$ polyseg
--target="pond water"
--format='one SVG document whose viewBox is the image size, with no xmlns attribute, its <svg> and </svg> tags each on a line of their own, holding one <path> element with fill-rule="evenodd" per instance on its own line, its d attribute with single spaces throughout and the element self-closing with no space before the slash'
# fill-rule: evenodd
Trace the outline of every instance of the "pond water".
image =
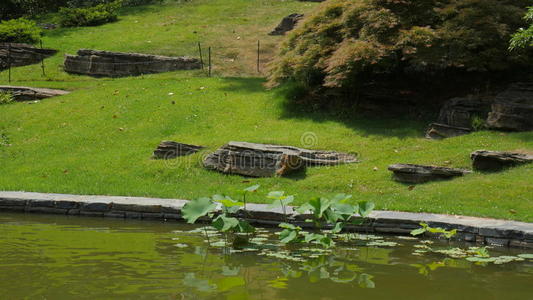
<svg viewBox="0 0 533 300">
<path fill-rule="evenodd" d="M 444 241 L 433 243 L 419 239 L 408 239 L 391 236 L 379 237 L 360 235 L 330 251 L 315 247 L 308 247 L 287 254 L 286 249 L 269 245 L 277 236 L 266 230 L 259 233 L 256 238 L 259 248 L 238 252 L 220 246 L 220 237 L 210 232 L 210 248 L 198 228 L 178 223 L 170 223 L 92 218 L 0 213 L 0 299 L 255 299 L 503 299 L 533 299 L 533 260 L 528 257 L 504 264 L 470 262 L 463 257 L 455 258 L 457 250 L 446 254 L 424 252 L 429 248 L 433 249 L 467 248 L 472 245 L 451 245 Z M 519 249 L 489 248 L 490 256 L 516 256 L 528 252 Z"/>
</svg>

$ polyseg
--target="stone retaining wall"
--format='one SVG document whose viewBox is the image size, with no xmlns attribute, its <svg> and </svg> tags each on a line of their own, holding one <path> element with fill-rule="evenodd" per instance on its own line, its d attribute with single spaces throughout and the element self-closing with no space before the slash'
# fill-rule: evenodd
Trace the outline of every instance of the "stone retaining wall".
<svg viewBox="0 0 533 300">
<path fill-rule="evenodd" d="M 0 211 L 8 211 L 32 213 L 40 213 L 102 217 L 169 220 L 183 221 L 181 214 L 181 208 L 188 202 L 184 200 L 134 197 L 102 196 L 90 196 L 17 192 L 0 192 Z M 533 223 L 461 216 L 421 213 L 396 212 L 392 211 L 374 211 L 367 222 L 361 226 L 346 227 L 347 230 L 392 234 L 408 235 L 411 230 L 420 227 L 419 223 L 424 222 L 433 227 L 441 227 L 447 229 L 457 229 L 456 239 L 462 241 L 502 246 L 519 247 L 533 249 Z M 269 209 L 263 204 L 248 204 L 245 218 L 254 223 L 269 226 L 276 226 L 286 219 L 280 209 Z M 309 223 L 304 222 L 309 216 L 296 213 L 289 207 L 289 217 L 293 223 L 303 227 L 310 227 Z"/>
<path fill-rule="evenodd" d="M 7 69 L 10 64 L 12 68 L 14 67 L 22 66 L 39 63 L 43 59 L 53 55 L 58 51 L 51 49 L 40 49 L 28 44 L 16 43 L 0 43 L 0 70 Z"/>
<path fill-rule="evenodd" d="M 86 75 L 98 77 L 112 77 L 135 76 L 145 74 L 158 73 L 181 70 L 201 69 L 201 64 L 198 59 L 189 57 L 172 57 L 153 55 L 134 53 L 113 52 L 81 49 L 77 53 L 77 55 L 65 55 L 64 70 L 69 73 Z"/>
</svg>

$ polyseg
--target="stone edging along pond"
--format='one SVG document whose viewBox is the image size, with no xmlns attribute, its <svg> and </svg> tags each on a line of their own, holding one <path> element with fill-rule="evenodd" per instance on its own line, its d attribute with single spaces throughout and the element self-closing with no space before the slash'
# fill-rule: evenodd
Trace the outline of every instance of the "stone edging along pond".
<svg viewBox="0 0 533 300">
<path fill-rule="evenodd" d="M 56 194 L 25 192 L 0 192 L 0 211 L 8 211 L 103 217 L 170 220 L 183 221 L 181 214 L 181 208 L 188 202 L 185 200 L 137 197 L 103 196 Z M 448 230 L 457 229 L 458 233 L 455 238 L 460 241 L 472 242 L 492 245 L 529 248 L 533 249 L 533 223 L 440 214 L 400 212 L 390 211 L 374 211 L 367 222 L 360 226 L 347 227 L 346 230 L 365 232 L 408 235 L 412 229 L 419 228 L 421 222 L 427 223 L 432 227 L 441 227 Z M 268 209 L 266 204 L 256 204 L 248 203 L 245 217 L 252 223 L 274 226 L 284 221 L 285 217 L 280 208 L 274 209 Z M 288 212 L 291 222 L 303 227 L 310 227 L 304 220 L 310 216 L 298 214 L 289 207 Z"/>
</svg>

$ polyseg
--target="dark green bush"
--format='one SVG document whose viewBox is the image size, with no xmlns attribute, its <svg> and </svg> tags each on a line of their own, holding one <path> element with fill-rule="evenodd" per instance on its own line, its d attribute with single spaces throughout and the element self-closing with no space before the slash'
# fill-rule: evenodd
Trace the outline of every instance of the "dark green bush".
<svg viewBox="0 0 533 300">
<path fill-rule="evenodd" d="M 59 24 L 64 27 L 90 26 L 94 26 L 112 22 L 117 20 L 117 11 L 121 5 L 121 1 L 115 1 L 110 3 L 100 4 L 92 7 L 82 8 L 60 8 L 59 13 Z"/>
<path fill-rule="evenodd" d="M 34 17 L 39 15 L 58 11 L 61 7 L 76 8 L 83 8 L 92 7 L 97 5 L 110 3 L 116 0 L 0 0 L 0 20 L 5 20 L 23 17 Z M 135 6 L 153 4 L 160 4 L 165 0 L 123 0 L 122 6 Z M 175 1 L 182 1 L 180 0 L 172 0 Z"/>
<path fill-rule="evenodd" d="M 62 6 L 66 6 L 68 0 L 0 0 L 0 19 L 2 20 L 13 19 L 21 17 L 33 17 L 37 15 L 49 12 L 56 11 Z"/>
<path fill-rule="evenodd" d="M 41 29 L 37 26 L 35 22 L 23 18 L 0 22 L 0 42 L 31 43 L 29 44 L 39 41 L 41 33 Z"/>
<path fill-rule="evenodd" d="M 288 80 L 294 81 L 310 90 L 325 88 L 341 88 L 352 89 L 365 83 L 367 79 L 375 75 L 393 74 L 397 78 L 404 78 L 403 74 L 417 74 L 421 77 L 457 70 L 464 72 L 491 72 L 512 69 L 515 64 L 531 62 L 531 55 L 520 53 L 508 53 L 510 35 L 524 25 L 523 15 L 529 1 L 524 0 L 329 0 L 321 5 L 314 14 L 306 18 L 301 26 L 292 32 L 282 45 L 278 57 L 271 66 L 270 84 L 275 85 Z"/>
</svg>

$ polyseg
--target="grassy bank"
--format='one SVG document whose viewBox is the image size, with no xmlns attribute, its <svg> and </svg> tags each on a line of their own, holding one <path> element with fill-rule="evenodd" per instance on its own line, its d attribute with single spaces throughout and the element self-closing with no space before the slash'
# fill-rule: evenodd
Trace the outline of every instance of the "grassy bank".
<svg viewBox="0 0 533 300">
<path fill-rule="evenodd" d="M 471 135 L 439 141 L 426 140 L 421 136 L 426 122 L 403 120 L 359 119 L 340 120 L 327 114 L 297 114 L 286 109 L 284 91 L 264 91 L 261 79 L 225 78 L 183 78 L 179 80 L 139 79 L 104 80 L 88 83 L 58 83 L 45 85 L 78 89 L 69 95 L 45 100 L 35 104 L 20 103 L 2 106 L 0 110 L 0 132 L 7 136 L 11 147 L 1 146 L 0 159 L 1 170 L 0 189 L 85 194 L 105 194 L 189 198 L 220 193 L 229 193 L 254 183 L 262 184 L 263 193 L 254 196 L 254 201 L 263 202 L 266 190 L 282 190 L 296 194 L 301 201 L 315 195 L 325 195 L 341 192 L 352 193 L 356 199 L 369 199 L 375 201 L 380 209 L 439 212 L 508 218 L 533 221 L 533 205 L 531 187 L 532 166 L 521 167 L 498 174 L 474 174 L 451 181 L 420 185 L 411 190 L 405 185 L 393 182 L 386 168 L 389 164 L 403 162 L 470 167 L 469 152 L 478 149 L 516 150 L 533 148 L 533 133 L 478 132 Z M 231 140 L 301 145 L 301 136 L 311 131 L 317 138 L 311 148 L 359 152 L 363 162 L 353 165 L 308 168 L 305 173 L 286 178 L 251 179 L 246 183 L 241 176 L 229 176 L 205 170 L 201 166 L 202 156 Z M 152 161 L 149 156 L 159 142 L 166 139 L 208 146 L 207 150 L 198 154 L 169 161 Z"/>
<path fill-rule="evenodd" d="M 45 45 L 62 50 L 59 54 L 47 60 L 47 77 L 42 79 L 38 65 L 13 69 L 14 84 L 68 89 L 74 92 L 65 96 L 47 99 L 34 104 L 20 103 L 0 106 L 0 190 L 17 190 L 47 192 L 189 198 L 220 193 L 231 193 L 252 184 L 261 184 L 261 191 L 251 197 L 254 202 L 266 202 L 264 195 L 271 190 L 283 190 L 296 195 L 297 202 L 303 202 L 312 196 L 343 192 L 353 194 L 356 200 L 373 200 L 379 209 L 449 213 L 516 219 L 533 222 L 532 166 L 526 166 L 495 174 L 476 173 L 450 181 L 422 184 L 414 188 L 392 181 L 387 166 L 393 163 L 418 163 L 470 168 L 469 152 L 479 149 L 504 150 L 533 150 L 533 133 L 504 133 L 484 131 L 465 136 L 439 141 L 425 140 L 422 135 L 428 120 L 368 118 L 348 113 L 348 118 L 318 112 L 306 113 L 287 106 L 287 91 L 281 89 L 268 91 L 263 88 L 263 79 L 249 76 L 254 72 L 254 50 L 243 46 L 263 38 L 272 51 L 280 38 L 265 35 L 283 16 L 293 12 L 312 9 L 312 5 L 296 1 L 200 0 L 191 4 L 142 7 L 124 10 L 119 22 L 98 27 L 55 30 L 45 36 Z M 178 72 L 119 79 L 99 79 L 68 75 L 61 70 L 62 55 L 83 48 L 143 52 L 172 55 L 194 54 L 197 35 L 215 47 L 238 48 L 237 58 L 214 61 L 218 75 L 239 74 L 240 77 L 202 77 L 199 71 Z M 206 154 L 231 140 L 282 144 L 360 153 L 362 163 L 332 167 L 313 167 L 287 178 L 247 179 L 204 170 L 200 160 Z M 208 146 L 206 150 L 198 154 L 167 161 L 150 160 L 151 153 L 162 139 Z M 313 143 L 301 145 L 302 136 L 312 133 Z M 4 84 L 8 73 L 2 72 L 0 76 Z"/>
</svg>

